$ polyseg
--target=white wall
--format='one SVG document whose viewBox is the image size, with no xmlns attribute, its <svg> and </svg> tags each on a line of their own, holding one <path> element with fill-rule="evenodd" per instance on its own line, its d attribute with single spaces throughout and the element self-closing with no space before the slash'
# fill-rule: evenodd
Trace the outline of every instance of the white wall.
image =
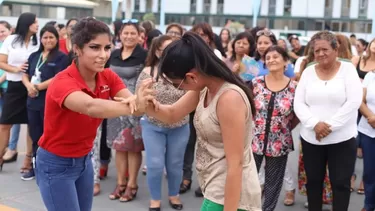
<svg viewBox="0 0 375 211">
<path fill-rule="evenodd" d="M 284 14 L 284 0 L 277 0 L 276 3 L 276 15 L 279 16 L 283 16 Z"/>
<path fill-rule="evenodd" d="M 269 0 L 261 0 L 261 4 L 260 15 L 265 16 L 267 16 L 269 11 Z"/>
<path fill-rule="evenodd" d="M 325 16 L 324 11 L 325 13 L 325 0 L 307 0 L 307 7 L 305 11 L 307 11 L 305 14 L 307 13 L 307 17 L 317 18 L 321 18 Z"/>
<path fill-rule="evenodd" d="M 335 18 L 340 18 L 341 16 L 341 12 L 342 0 L 333 0 L 333 4 L 332 17 Z"/>
<path fill-rule="evenodd" d="M 211 14 L 216 14 L 217 12 L 217 8 L 218 0 L 211 0 L 210 11 Z"/>
<path fill-rule="evenodd" d="M 306 12 L 308 7 L 307 2 L 307 0 L 292 0 L 291 16 L 301 17 L 306 16 Z"/>
<path fill-rule="evenodd" d="M 185 13 L 190 13 L 190 0 L 165 0 L 165 4 L 164 2 L 165 8 L 165 12 L 168 13 L 182 13 L 187 14 Z M 153 0 L 153 2 L 157 2 L 157 0 Z"/>
<path fill-rule="evenodd" d="M 368 10 L 367 16 L 369 20 L 370 19 L 373 17 L 373 13 L 375 12 L 374 10 L 375 6 L 375 0 L 367 0 L 369 1 Z M 375 27 L 375 26 L 371 26 L 374 27 Z"/>
<path fill-rule="evenodd" d="M 350 18 L 358 18 L 359 10 L 359 0 L 351 0 L 350 14 Z"/>
<path fill-rule="evenodd" d="M 224 3 L 224 14 L 243 15 L 252 15 L 252 0 L 225 0 Z"/>
</svg>

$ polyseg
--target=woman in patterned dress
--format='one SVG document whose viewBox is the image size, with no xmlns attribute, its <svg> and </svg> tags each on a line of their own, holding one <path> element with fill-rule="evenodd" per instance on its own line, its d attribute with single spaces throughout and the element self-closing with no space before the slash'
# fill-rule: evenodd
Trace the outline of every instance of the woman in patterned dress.
<svg viewBox="0 0 375 211">
<path fill-rule="evenodd" d="M 118 199 L 122 202 L 127 202 L 133 200 L 137 195 L 138 187 L 137 180 L 138 174 L 142 161 L 142 152 L 144 149 L 141 133 L 140 121 L 140 117 L 130 116 L 125 116 L 113 119 L 108 119 L 107 134 L 107 139 L 112 148 L 116 150 L 115 161 L 116 159 L 117 179 L 117 185 L 114 191 L 110 194 L 109 198 L 113 201 Z M 147 53 L 138 43 L 139 39 L 139 29 L 138 22 L 134 20 L 130 20 L 123 23 L 120 33 L 120 38 L 122 43 L 122 47 L 112 52 L 110 60 L 110 68 L 119 75 L 129 90 L 134 93 L 137 80 L 143 68 Z M 128 180 L 126 182 L 126 172 L 129 172 Z"/>
<path fill-rule="evenodd" d="M 281 189 L 283 184 L 283 180 L 289 153 L 293 150 L 293 142 L 292 131 L 299 122 L 294 113 L 293 105 L 294 95 L 296 87 L 296 82 L 284 75 L 285 70 L 289 59 L 287 52 L 281 47 L 274 45 L 269 48 L 265 53 L 265 63 L 270 73 L 265 76 L 260 76 L 253 79 L 251 84 L 253 91 L 256 110 L 257 111 L 254 118 L 255 122 L 254 134 L 252 146 L 254 156 L 258 171 L 259 171 L 264 157 L 266 161 L 265 172 L 264 198 L 263 211 L 272 211 L 275 209 Z"/>
</svg>

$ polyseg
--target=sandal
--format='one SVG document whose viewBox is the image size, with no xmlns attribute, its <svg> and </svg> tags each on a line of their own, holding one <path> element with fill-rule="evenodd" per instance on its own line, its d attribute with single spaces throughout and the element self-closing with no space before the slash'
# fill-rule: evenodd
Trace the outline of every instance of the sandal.
<svg viewBox="0 0 375 211">
<path fill-rule="evenodd" d="M 363 188 L 359 188 L 357 191 L 357 194 L 362 195 L 366 194 L 365 193 L 365 190 Z"/>
<path fill-rule="evenodd" d="M 95 196 L 99 195 L 101 191 L 100 185 L 101 184 L 98 183 L 94 184 L 93 196 Z"/>
<path fill-rule="evenodd" d="M 293 191 L 287 191 L 285 196 L 284 203 L 285 206 L 290 206 L 294 205 L 295 201 L 295 190 L 291 190 Z"/>
<path fill-rule="evenodd" d="M 117 185 L 114 191 L 109 195 L 109 199 L 111 200 L 115 200 L 120 199 L 122 195 L 125 191 L 127 186 L 125 185 Z"/>
<path fill-rule="evenodd" d="M 20 173 L 26 173 L 30 170 L 32 169 L 32 164 L 31 166 L 32 160 L 32 155 L 30 154 L 26 154 L 26 157 L 25 157 L 23 165 L 20 170 Z"/>
<path fill-rule="evenodd" d="M 183 181 L 180 186 L 179 193 L 181 194 L 185 193 L 191 189 L 191 187 L 192 181 L 190 180 L 184 180 Z M 186 185 L 186 181 L 189 183 L 187 184 Z"/>
<path fill-rule="evenodd" d="M 122 195 L 120 199 L 118 200 L 121 202 L 129 202 L 135 199 L 137 195 L 138 190 L 138 186 L 133 188 L 132 188 L 128 186 L 125 191 Z"/>
</svg>

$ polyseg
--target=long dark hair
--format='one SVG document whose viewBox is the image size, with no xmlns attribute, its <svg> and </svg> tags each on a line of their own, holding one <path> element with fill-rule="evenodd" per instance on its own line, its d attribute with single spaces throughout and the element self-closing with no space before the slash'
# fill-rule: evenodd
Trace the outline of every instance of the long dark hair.
<svg viewBox="0 0 375 211">
<path fill-rule="evenodd" d="M 158 64 L 160 60 L 161 59 L 156 56 L 156 51 L 160 49 L 160 48 L 163 44 L 165 41 L 172 40 L 172 39 L 170 36 L 166 35 L 162 35 L 158 37 L 153 39 L 152 42 L 152 43 L 149 49 L 148 54 L 146 61 L 146 66 L 148 66 L 152 67 Z"/>
<path fill-rule="evenodd" d="M 161 60 L 160 60 L 158 77 L 163 77 L 165 76 L 172 79 L 183 79 L 188 72 L 194 68 L 202 74 L 218 78 L 238 86 L 244 91 L 247 96 L 251 106 L 251 111 L 254 116 L 255 109 L 252 92 L 239 76 L 233 73 L 226 65 L 226 64 L 219 59 L 201 37 L 195 33 L 191 32 L 186 32 L 181 39 L 173 42 L 164 50 Z"/>
<path fill-rule="evenodd" d="M 231 61 L 235 61 L 236 59 L 235 44 L 236 42 L 245 38 L 246 38 L 249 43 L 249 50 L 247 54 L 248 56 L 253 57 L 254 55 L 253 56 L 256 47 L 254 38 L 252 36 L 249 32 L 242 32 L 237 35 L 232 43 L 232 48 L 233 50 L 232 55 L 230 59 Z"/>
<path fill-rule="evenodd" d="M 59 35 L 54 25 L 47 24 L 41 29 L 40 34 L 40 40 L 42 40 L 43 35 L 47 32 L 49 32 L 53 34 L 56 37 L 57 41 L 56 45 L 55 46 L 49 53 L 47 58 L 47 62 L 52 61 L 55 57 L 59 50 L 59 44 L 58 39 L 59 41 Z M 38 52 L 42 53 L 44 50 L 44 46 L 41 41 L 40 44 L 41 42 Z"/>
<path fill-rule="evenodd" d="M 18 19 L 15 31 L 15 33 L 17 36 L 12 43 L 12 46 L 17 43 L 20 43 L 22 47 L 24 43 L 27 35 L 29 33 L 29 29 L 31 25 L 35 23 L 36 19 L 36 15 L 33 13 L 31 13 L 27 12 L 20 15 Z M 37 39 L 36 34 L 33 34 L 31 39 L 33 45 L 37 45 L 38 43 Z"/>
</svg>

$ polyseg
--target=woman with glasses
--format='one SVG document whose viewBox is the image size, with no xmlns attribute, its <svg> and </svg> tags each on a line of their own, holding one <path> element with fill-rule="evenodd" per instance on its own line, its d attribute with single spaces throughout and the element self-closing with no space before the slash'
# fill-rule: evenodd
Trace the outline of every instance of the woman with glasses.
<svg viewBox="0 0 375 211">
<path fill-rule="evenodd" d="M 176 87 L 189 91 L 180 99 L 172 105 L 161 105 L 154 100 L 155 108 L 148 107 L 146 114 L 169 124 L 175 123 L 182 120 L 195 109 L 194 123 L 197 133 L 196 169 L 201 189 L 204 193 L 205 200 L 200 211 L 218 211 L 229 210 L 244 210 L 261 211 L 261 192 L 254 160 L 251 150 L 251 140 L 252 116 L 255 110 L 251 92 L 237 75 L 231 72 L 224 63 L 220 61 L 209 46 L 205 45 L 205 41 L 194 33 L 188 32 L 183 35 L 182 39 L 171 43 L 166 49 L 160 62 L 159 77 L 168 80 Z"/>
<path fill-rule="evenodd" d="M 217 48 L 215 44 L 215 34 L 213 33 L 211 25 L 210 25 L 207 23 L 197 23 L 199 24 L 195 24 L 191 30 L 193 32 L 197 33 L 205 42 L 213 51 L 218 58 L 222 60 L 223 58 L 222 54 L 221 53 Z"/>
<path fill-rule="evenodd" d="M 140 117 L 128 116 L 111 119 L 108 119 L 107 134 L 107 139 L 112 147 L 116 152 L 115 156 L 117 173 L 117 184 L 115 190 L 111 193 L 109 197 L 112 201 L 118 199 L 122 202 L 127 202 L 132 200 L 137 196 L 138 186 L 137 182 L 138 174 L 142 161 L 142 152 L 144 148 L 141 131 L 140 121 Z M 119 35 L 123 47 L 112 52 L 110 60 L 110 67 L 122 80 L 129 90 L 134 94 L 137 80 L 143 68 L 146 59 L 147 53 L 139 44 L 139 30 L 138 21 L 134 19 L 124 20 Z M 128 179 L 126 179 L 126 173 L 129 172 Z"/>
<path fill-rule="evenodd" d="M 171 40 L 176 40 L 180 39 L 183 34 L 183 28 L 180 24 L 176 23 L 171 23 L 173 24 L 169 24 L 166 30 L 166 35 L 170 36 L 173 39 Z"/>
<path fill-rule="evenodd" d="M 159 211 L 161 206 L 161 189 L 164 166 L 166 167 L 168 178 L 168 185 L 169 203 L 172 208 L 177 210 L 181 210 L 183 206 L 179 198 L 179 189 L 182 178 L 182 171 L 184 155 L 189 136 L 189 118 L 187 114 L 181 121 L 171 124 L 166 124 L 150 116 L 146 115 L 141 119 L 142 135 L 145 147 L 147 171 L 147 180 L 149 191 L 151 196 L 150 207 L 149 211 Z M 138 84 L 145 79 L 150 78 L 157 79 L 158 67 L 161 55 L 166 47 L 172 42 L 172 38 L 166 35 L 163 35 L 154 39 L 150 48 L 146 63 L 146 68 L 143 70 L 138 79 Z M 159 102 L 170 105 L 179 100 L 186 92 L 172 86 L 172 84 L 162 80 L 158 80 L 153 86 L 157 93 L 155 97 Z"/>
</svg>

